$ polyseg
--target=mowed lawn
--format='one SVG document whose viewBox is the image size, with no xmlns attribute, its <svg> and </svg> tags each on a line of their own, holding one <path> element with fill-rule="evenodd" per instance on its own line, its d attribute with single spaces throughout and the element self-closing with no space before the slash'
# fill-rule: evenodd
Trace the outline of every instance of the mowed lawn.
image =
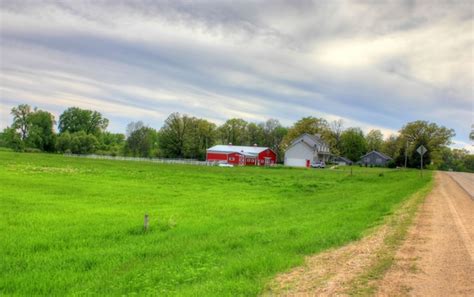
<svg viewBox="0 0 474 297">
<path fill-rule="evenodd" d="M 258 295 L 275 275 L 303 262 L 305 256 L 358 239 L 371 227 L 381 223 L 384 217 L 392 212 L 399 203 L 428 184 L 430 173 L 421 178 L 418 171 L 403 171 L 380 169 L 355 169 L 353 177 L 338 170 L 315 170 L 279 168 L 224 168 L 71 158 L 57 155 L 0 152 L 0 294 L 31 295 L 85 295 L 93 293 L 103 295 L 158 295 L 201 296 Z M 143 233 L 143 215 L 150 214 L 150 231 Z"/>
</svg>

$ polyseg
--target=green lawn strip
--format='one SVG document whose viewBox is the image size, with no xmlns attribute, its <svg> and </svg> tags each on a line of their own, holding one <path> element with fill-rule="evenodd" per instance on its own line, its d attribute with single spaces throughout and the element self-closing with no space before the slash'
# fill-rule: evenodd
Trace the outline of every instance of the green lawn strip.
<svg viewBox="0 0 474 297">
<path fill-rule="evenodd" d="M 315 170 L 279 168 L 224 168 L 71 158 L 58 155 L 0 152 L 0 275 L 0 295 L 128 295 L 203 296 L 258 295 L 276 274 L 301 264 L 305 256 L 361 238 L 366 230 L 382 223 L 395 207 L 425 185 L 429 179 L 419 179 L 416 171 L 386 171 L 382 176 L 378 169 L 360 169 L 352 176 L 332 170 Z M 145 233 L 142 229 L 144 213 L 150 214 L 150 230 Z"/>
<path fill-rule="evenodd" d="M 382 279 L 385 274 L 394 263 L 395 255 L 397 251 L 403 242 L 420 206 L 434 186 L 434 182 L 431 178 L 428 183 L 411 197 L 397 210 L 395 214 L 387 218 L 387 226 L 390 228 L 387 236 L 384 240 L 384 245 L 378 252 L 376 256 L 376 262 L 364 273 L 351 282 L 348 294 L 352 296 L 371 296 L 375 294 L 377 290 L 377 281 Z M 433 172 L 427 170 L 427 175 L 432 176 Z"/>
</svg>

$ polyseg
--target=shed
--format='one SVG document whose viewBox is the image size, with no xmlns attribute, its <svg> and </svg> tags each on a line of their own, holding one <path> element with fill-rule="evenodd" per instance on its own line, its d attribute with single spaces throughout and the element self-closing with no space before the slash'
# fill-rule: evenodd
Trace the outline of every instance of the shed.
<svg viewBox="0 0 474 297">
<path fill-rule="evenodd" d="M 392 158 L 380 152 L 374 150 L 362 156 L 359 162 L 363 165 L 376 166 L 387 166 L 388 162 L 392 160 Z"/>
<path fill-rule="evenodd" d="M 336 156 L 331 160 L 335 163 L 339 165 L 351 165 L 354 163 L 351 160 L 345 157 L 341 156 Z"/>
</svg>

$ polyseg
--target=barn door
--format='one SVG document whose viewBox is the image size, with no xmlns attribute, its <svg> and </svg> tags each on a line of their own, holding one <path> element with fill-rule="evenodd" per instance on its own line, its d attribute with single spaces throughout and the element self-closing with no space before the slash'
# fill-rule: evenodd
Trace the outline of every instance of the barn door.
<svg viewBox="0 0 474 297">
<path fill-rule="evenodd" d="M 265 162 L 265 166 L 269 166 L 271 164 L 270 161 L 271 163 L 271 158 L 270 157 L 266 157 L 264 158 Z"/>
</svg>

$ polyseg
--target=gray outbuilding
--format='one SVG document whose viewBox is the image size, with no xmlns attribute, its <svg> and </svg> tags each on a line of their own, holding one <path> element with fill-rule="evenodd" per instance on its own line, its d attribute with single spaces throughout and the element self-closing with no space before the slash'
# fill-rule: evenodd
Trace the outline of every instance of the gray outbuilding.
<svg viewBox="0 0 474 297">
<path fill-rule="evenodd" d="M 341 156 L 336 156 L 332 158 L 332 162 L 337 164 L 338 165 L 351 165 L 354 163 L 351 160 L 345 157 Z"/>
<path fill-rule="evenodd" d="M 388 162 L 392 160 L 390 157 L 380 152 L 374 150 L 362 156 L 359 162 L 363 165 L 374 166 L 387 166 Z"/>
</svg>

